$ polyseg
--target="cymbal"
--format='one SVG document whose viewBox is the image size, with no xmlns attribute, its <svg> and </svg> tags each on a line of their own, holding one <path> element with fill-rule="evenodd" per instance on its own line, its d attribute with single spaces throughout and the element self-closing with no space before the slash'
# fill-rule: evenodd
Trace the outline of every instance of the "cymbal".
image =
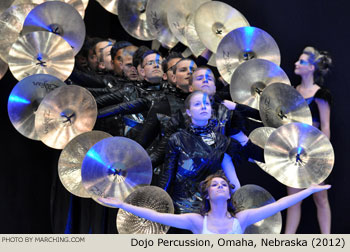
<svg viewBox="0 0 350 252">
<path fill-rule="evenodd" d="M 278 82 L 283 83 L 290 85 L 289 79 L 285 72 L 276 64 L 267 60 L 261 59 L 252 59 L 244 63 L 243 63 L 237 67 L 232 77 L 230 84 L 230 92 L 232 100 L 249 106 L 254 108 L 259 109 L 259 105 L 260 95 L 263 89 L 270 84 Z"/>
<path fill-rule="evenodd" d="M 125 202 L 135 206 L 143 207 L 147 208 L 163 213 L 174 213 L 174 209 L 173 202 L 171 198 L 166 191 L 159 187 L 155 186 L 142 186 L 137 189 L 130 194 L 125 200 Z M 116 220 L 118 233 L 123 234 L 166 234 L 170 227 L 165 225 L 150 221 L 132 214 L 122 209 L 119 209 Z"/>
<path fill-rule="evenodd" d="M 221 76 L 229 83 L 236 68 L 242 63 L 254 58 L 263 59 L 270 61 L 280 66 L 280 52 L 277 44 L 273 38 L 268 33 L 261 29 L 254 27 L 247 26 L 245 27 L 238 28 L 228 33 L 220 42 L 217 49 L 217 65 Z"/>
<path fill-rule="evenodd" d="M 71 193 L 77 196 L 85 198 L 90 198 L 90 196 L 82 184 L 81 169 L 83 160 L 86 154 L 93 145 L 105 138 L 112 137 L 112 135 L 102 131 L 89 131 L 81 134 L 73 138 L 65 147 L 62 151 L 59 158 L 58 165 L 58 171 L 59 177 L 64 187 Z"/>
<path fill-rule="evenodd" d="M 149 185 L 152 178 L 152 166 L 150 158 L 145 150 L 136 142 L 130 139 L 123 137 L 115 137 L 104 139 L 95 144 L 87 153 L 83 161 L 81 173 L 83 185 L 90 195 L 97 197 L 108 197 L 117 198 L 123 200 L 133 191 L 134 191 L 136 186 Z"/>
<path fill-rule="evenodd" d="M 61 37 L 52 33 L 43 31 L 37 31 L 21 36 L 12 46 L 9 53 L 8 62 L 10 70 L 17 80 L 21 80 L 30 75 L 43 73 L 52 75 L 64 81 L 69 77 L 73 70 L 74 66 L 74 57 L 72 49 L 68 43 Z"/>
<path fill-rule="evenodd" d="M 188 19 L 191 15 L 193 13 L 197 10 L 200 5 L 211 0 L 178 0 L 180 1 L 176 1 L 176 4 L 172 4 L 171 7 L 171 11 L 167 11 L 167 21 L 169 25 L 169 27 L 171 31 L 178 40 L 183 44 L 187 46 L 188 46 L 187 40 L 185 36 L 185 27 L 186 29 Z"/>
<path fill-rule="evenodd" d="M 47 94 L 58 87 L 65 86 L 66 84 L 56 77 L 46 74 L 35 74 L 25 78 L 18 82 L 11 92 L 8 101 L 8 112 L 10 120 L 16 130 L 26 137 L 27 137 L 33 140 L 41 140 L 35 129 L 34 122 L 35 124 L 35 115 L 40 103 Z"/>
<path fill-rule="evenodd" d="M 111 13 L 115 15 L 118 15 L 118 2 L 121 0 L 96 0 L 104 9 Z"/>
<path fill-rule="evenodd" d="M 233 202 L 238 212 L 243 210 L 261 207 L 269 204 L 275 202 L 275 200 L 269 192 L 263 188 L 257 185 L 249 184 L 243 186 L 237 190 L 233 196 Z M 274 215 L 267 218 L 251 225 L 247 227 L 244 233 L 247 234 L 280 234 L 282 227 L 282 221 L 281 212 L 279 212 Z"/>
<path fill-rule="evenodd" d="M 126 32 L 135 38 L 145 41 L 154 40 L 156 37 L 151 33 L 149 25 L 147 21 L 148 18 L 146 14 L 146 7 L 149 0 L 118 0 L 118 18 L 122 26 Z"/>
<path fill-rule="evenodd" d="M 267 141 L 264 152 L 265 162 L 269 169 L 269 173 L 282 183 L 288 186 L 296 188 L 305 188 L 314 183 L 318 184 L 325 180 L 332 170 L 334 163 L 334 153 L 333 148 L 328 138 L 318 129 L 310 125 L 303 123 L 290 123 L 279 127 L 273 132 Z"/>
<path fill-rule="evenodd" d="M 28 15 L 25 20 L 23 28 L 21 34 L 26 34 L 30 32 L 37 31 L 48 31 L 58 35 L 64 38 L 71 46 L 75 55 L 78 53 L 83 45 L 86 33 L 85 26 L 84 22 L 81 16 L 72 5 L 62 2 L 54 1 L 50 2 L 45 2 L 35 7 Z"/>
<path fill-rule="evenodd" d="M 293 122 L 301 122 L 306 123 L 312 125 L 312 117 L 310 109 L 308 104 L 300 93 L 296 89 L 291 86 L 280 83 L 273 83 L 264 89 L 260 97 L 259 109 L 259 113 L 261 117 L 262 121 L 265 126 L 273 127 L 277 128 L 282 125 Z"/>
<path fill-rule="evenodd" d="M 4 77 L 8 69 L 8 64 L 5 62 L 0 58 L 0 80 Z"/>
<path fill-rule="evenodd" d="M 1 1 L 0 2 L 0 14 L 4 11 L 9 8 L 14 1 L 15 0 L 3 0 Z"/>
<path fill-rule="evenodd" d="M 153 34 L 157 40 L 161 43 L 163 47 L 170 49 L 174 47 L 178 43 L 177 39 L 171 31 L 167 19 L 168 7 L 172 2 L 168 0 L 148 0 L 146 7 L 146 13 L 148 26 L 150 30 L 151 34 Z"/>
<path fill-rule="evenodd" d="M 267 140 L 272 133 L 275 129 L 276 128 L 270 127 L 261 127 L 254 129 L 249 135 L 249 139 L 250 139 L 252 143 L 258 146 L 263 149 L 264 149 Z"/>
<path fill-rule="evenodd" d="M 15 5 L 10 7 L 6 10 L 0 15 L 0 33 L 5 35 L 0 37 L 0 57 L 3 61 L 7 62 L 8 58 L 8 55 L 12 45 L 16 42 L 23 27 L 24 20 L 28 14 L 36 5 L 32 4 L 21 4 Z"/>
<path fill-rule="evenodd" d="M 229 5 L 225 3 L 217 1 L 211 1 L 201 5 L 196 11 L 194 21 L 196 30 L 202 43 L 211 51 L 216 54 L 217 48 L 221 40 L 226 34 L 235 29 L 240 27 L 249 26 L 248 22 L 245 18 L 240 12 Z"/>
<path fill-rule="evenodd" d="M 51 148 L 62 149 L 66 146 L 68 142 L 78 135 L 92 130 L 97 118 L 97 106 L 94 98 L 89 91 L 82 87 L 73 85 L 68 85 L 57 88 L 46 95 L 38 107 L 35 118 L 35 128 L 42 142 Z"/>
</svg>

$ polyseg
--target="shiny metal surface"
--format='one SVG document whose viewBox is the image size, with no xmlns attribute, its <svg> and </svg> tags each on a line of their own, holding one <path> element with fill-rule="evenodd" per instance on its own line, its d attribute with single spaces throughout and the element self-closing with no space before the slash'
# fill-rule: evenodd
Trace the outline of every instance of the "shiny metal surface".
<svg viewBox="0 0 350 252">
<path fill-rule="evenodd" d="M 51 75 L 45 74 L 34 74 L 23 79 L 19 82 L 16 85 L 12 90 L 9 96 L 8 103 L 8 112 L 9 118 L 15 129 L 23 135 L 33 140 L 41 140 L 35 129 L 35 115 L 38 108 L 41 102 L 46 95 L 50 92 L 59 87 L 67 85 L 63 81 Z"/>
<path fill-rule="evenodd" d="M 43 31 L 36 32 L 32 32 L 20 37 L 12 46 L 9 53 L 8 62 L 10 70 L 16 79 L 20 81 L 24 78 L 34 74 L 50 74 L 64 81 L 69 77 L 73 70 L 74 66 L 74 57 L 73 52 L 69 44 L 61 37 L 52 33 Z"/>
<path fill-rule="evenodd" d="M 171 198 L 166 191 L 159 187 L 153 186 L 144 186 L 138 188 L 129 195 L 125 200 L 125 202 L 133 205 L 147 208 L 163 213 L 174 213 L 174 209 L 173 202 Z M 166 234 L 170 227 L 138 217 L 120 208 L 117 215 L 117 227 L 118 233 L 123 234 Z"/>
<path fill-rule="evenodd" d="M 92 130 L 96 121 L 97 115 L 97 106 L 94 98 L 89 91 L 82 87 L 74 85 L 66 85 L 58 88 L 52 91 L 44 97 L 37 110 L 35 118 L 35 129 L 40 138 L 43 143 L 52 148 L 59 149 L 63 149 L 72 139 L 78 135 Z"/>
<path fill-rule="evenodd" d="M 118 2 L 121 0 L 96 0 L 102 7 L 108 11 L 113 14 L 118 15 Z"/>
<path fill-rule="evenodd" d="M 90 198 L 90 194 L 86 190 L 82 184 L 81 169 L 82 163 L 85 156 L 89 149 L 98 142 L 106 138 L 113 136 L 103 131 L 89 131 L 81 134 L 73 138 L 65 147 L 62 151 L 59 158 L 58 165 L 58 172 L 60 180 L 65 188 L 71 193 L 77 196 L 85 198 Z"/>
<path fill-rule="evenodd" d="M 211 1 L 201 5 L 197 10 L 195 14 L 194 21 L 196 30 L 202 43 L 211 51 L 216 54 L 217 48 L 220 42 L 226 34 L 235 29 L 240 27 L 249 26 L 248 22 L 245 18 L 239 11 L 227 4 L 222 2 L 216 1 Z"/>
<path fill-rule="evenodd" d="M 10 7 L 11 5 L 14 1 L 15 0 L 3 0 L 1 1 L 0 2 L 0 14 Z"/>
<path fill-rule="evenodd" d="M 188 46 L 187 40 L 185 35 L 185 31 L 188 21 L 189 18 L 202 4 L 212 0 L 177 0 L 179 1 L 170 2 L 171 6 L 170 5 L 171 11 L 167 11 L 167 19 L 169 27 L 171 31 L 180 42 L 185 45 Z"/>
<path fill-rule="evenodd" d="M 243 186 L 236 191 L 233 197 L 233 201 L 234 205 L 238 211 L 255 208 L 261 207 L 271 203 L 275 202 L 275 200 L 271 194 L 267 190 L 257 185 L 249 184 Z M 247 234 L 280 234 L 282 227 L 282 220 L 281 213 L 279 212 L 274 215 L 247 227 L 244 233 Z"/>
<path fill-rule="evenodd" d="M 264 153 L 265 161 L 268 168 L 268 173 L 275 177 L 280 182 L 288 186 L 296 188 L 304 188 L 308 187 L 313 183 L 319 184 L 326 179 L 331 172 L 334 164 L 334 153 L 333 148 L 328 138 L 318 129 L 310 125 L 302 123 L 290 123 L 279 127 L 273 132 L 266 143 Z"/>
<path fill-rule="evenodd" d="M 12 6 L 3 12 L 0 16 L 0 34 L 3 34 L 0 37 L 0 57 L 4 62 L 8 61 L 9 52 L 14 42 L 16 42 L 23 27 L 24 20 L 28 14 L 36 5 L 32 4 L 22 4 L 18 5 Z"/>
<path fill-rule="evenodd" d="M 171 31 L 167 19 L 167 13 L 171 11 L 172 0 L 148 0 L 146 7 L 146 13 L 148 26 L 152 35 L 161 43 L 163 47 L 170 49 L 174 47 L 178 43 L 177 39 Z"/>
<path fill-rule="evenodd" d="M 269 137 L 275 129 L 276 128 L 270 127 L 261 127 L 254 129 L 249 135 L 249 139 L 250 139 L 252 143 L 260 147 L 260 148 L 264 149 L 266 143 Z"/>
<path fill-rule="evenodd" d="M 262 59 L 251 59 L 237 67 L 232 77 L 230 84 L 230 92 L 232 100 L 237 102 L 242 103 L 254 108 L 259 109 L 260 95 L 266 86 L 277 82 L 284 83 L 290 85 L 289 79 L 285 72 L 277 65 L 272 62 Z"/>
<path fill-rule="evenodd" d="M 64 2 L 54 1 L 49 1 L 41 4 L 35 7 L 28 15 L 25 20 L 21 34 L 26 34 L 30 32 L 37 31 L 46 31 L 51 32 L 62 37 L 69 43 L 72 48 L 75 56 L 79 52 L 84 42 L 86 33 L 85 25 L 83 20 L 80 14 L 76 10 L 73 6 Z"/>
<path fill-rule="evenodd" d="M 259 28 L 247 26 L 249 27 L 244 27 L 238 28 L 228 33 L 220 42 L 217 49 L 216 58 L 216 63 L 221 76 L 225 79 L 226 82 L 230 83 L 233 74 L 236 68 L 241 64 L 252 59 L 264 59 L 272 62 L 280 66 L 280 52 L 277 44 L 270 34 Z"/>
<path fill-rule="evenodd" d="M 152 178 L 152 166 L 150 158 L 145 150 L 136 142 L 130 139 L 123 137 L 114 137 L 110 138 L 104 139 L 95 144 L 87 153 L 83 161 L 82 168 L 82 181 L 83 185 L 88 192 L 96 198 L 99 197 L 108 197 L 117 198 L 123 200 L 138 186 L 149 185 Z"/>
<path fill-rule="evenodd" d="M 264 89 L 260 97 L 259 110 L 260 116 L 264 125 L 267 126 L 277 128 L 284 124 L 295 122 L 299 122 L 306 123 L 312 125 L 312 117 L 310 109 L 308 104 L 302 96 L 296 89 L 291 86 L 280 83 L 273 83 Z"/>
<path fill-rule="evenodd" d="M 8 64 L 5 62 L 0 58 L 0 80 L 4 77 L 7 72 L 8 68 Z"/>
<path fill-rule="evenodd" d="M 148 18 L 146 14 L 146 9 L 148 0 L 118 0 L 118 18 L 122 26 L 127 33 L 136 38 L 142 40 L 147 41 L 156 39 L 156 36 L 152 34 L 149 25 L 147 21 Z"/>
</svg>

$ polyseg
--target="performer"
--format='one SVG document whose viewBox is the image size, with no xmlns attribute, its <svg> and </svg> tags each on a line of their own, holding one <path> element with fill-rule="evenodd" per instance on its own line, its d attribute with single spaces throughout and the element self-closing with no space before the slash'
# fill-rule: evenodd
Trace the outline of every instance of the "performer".
<svg viewBox="0 0 350 252">
<path fill-rule="evenodd" d="M 262 207 L 244 210 L 236 213 L 232 204 L 231 198 L 233 193 L 232 190 L 233 186 L 225 176 L 221 173 L 217 173 L 207 177 L 200 185 L 202 198 L 204 199 L 201 213 L 172 214 L 166 213 L 160 213 L 150 209 L 131 205 L 114 198 L 100 198 L 99 200 L 104 203 L 111 206 L 123 209 L 142 218 L 177 228 L 189 230 L 193 233 L 198 234 L 242 234 L 248 226 L 271 216 L 279 212 L 300 201 L 314 193 L 324 191 L 330 188 L 330 185 L 313 185 L 308 188 L 290 196 L 284 197 L 275 202 Z"/>
<path fill-rule="evenodd" d="M 332 101 L 332 97 L 328 89 L 322 87 L 325 75 L 329 73 L 332 62 L 331 58 L 327 52 L 320 52 L 312 47 L 306 47 L 296 63 L 295 64 L 295 73 L 301 77 L 301 83 L 296 88 L 308 103 L 312 114 L 313 126 L 318 128 L 330 139 L 330 108 Z M 327 191 L 321 191 L 313 195 L 313 196 L 317 209 L 317 215 L 321 233 L 329 234 L 331 231 L 331 211 L 328 199 Z M 296 233 L 301 217 L 301 202 L 300 202 L 287 210 L 287 216 L 285 233 Z M 292 194 L 301 190 L 299 189 L 287 187 L 288 194 Z"/>
</svg>

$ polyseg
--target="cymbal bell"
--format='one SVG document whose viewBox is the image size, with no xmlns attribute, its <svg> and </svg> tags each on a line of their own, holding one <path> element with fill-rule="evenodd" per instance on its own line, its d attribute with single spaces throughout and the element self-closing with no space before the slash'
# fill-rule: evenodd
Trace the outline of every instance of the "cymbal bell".
<svg viewBox="0 0 350 252">
<path fill-rule="evenodd" d="M 171 11 L 167 11 L 167 20 L 171 31 L 180 42 L 185 45 L 188 46 L 187 40 L 185 35 L 185 31 L 187 24 L 188 20 L 192 13 L 195 13 L 199 6 L 204 3 L 209 1 L 211 0 L 178 0 L 180 1 L 176 1 L 176 4 L 172 4 L 171 7 Z"/>
<path fill-rule="evenodd" d="M 171 1 L 165 0 L 148 0 L 146 7 L 146 14 L 147 18 L 146 20 L 151 33 L 161 43 L 163 47 L 170 49 L 174 47 L 178 43 L 177 39 L 171 31 L 167 19 L 168 8 L 170 4 L 171 6 Z"/>
<path fill-rule="evenodd" d="M 69 77 L 73 70 L 74 64 L 74 57 L 73 52 L 69 44 L 61 37 L 52 33 L 43 31 L 37 31 L 21 36 L 12 46 L 9 53 L 8 62 L 9 67 L 12 73 L 17 80 L 21 80 L 26 77 L 35 74 L 50 74 L 64 81 Z"/>
<path fill-rule="evenodd" d="M 146 7 L 149 0 L 118 0 L 118 18 L 122 26 L 126 32 L 135 38 L 145 41 L 148 41 L 156 39 L 156 36 L 152 34 L 149 25 L 147 21 L 148 17 L 146 14 Z"/>
<path fill-rule="evenodd" d="M 159 187 L 155 186 L 143 186 L 138 188 L 129 195 L 125 200 L 125 202 L 135 206 L 143 207 L 147 208 L 163 213 L 169 213 L 174 214 L 174 209 L 173 202 L 171 198 L 166 191 Z M 119 209 L 116 220 L 118 233 L 123 234 L 166 234 L 170 227 L 138 217 L 122 209 Z"/>
<path fill-rule="evenodd" d="M 261 29 L 248 26 L 235 29 L 228 33 L 220 42 L 217 49 L 217 64 L 220 75 L 224 78 L 226 82 L 230 83 L 233 74 L 236 68 L 241 64 L 251 59 L 255 58 L 268 60 L 280 66 L 280 52 L 277 44 L 273 38 L 268 33 Z"/>
<path fill-rule="evenodd" d="M 268 173 L 275 177 L 280 182 L 288 186 L 296 188 L 304 188 L 309 187 L 312 183 L 318 184 L 324 181 L 331 172 L 334 164 L 334 153 L 333 148 L 328 138 L 318 129 L 310 125 L 303 123 L 290 123 L 279 127 L 273 132 L 269 138 L 265 146 L 264 153 L 265 161 L 268 168 Z"/>
<path fill-rule="evenodd" d="M 93 130 L 95 131 L 86 132 L 79 135 L 73 138 L 65 147 L 62 151 L 59 158 L 58 165 L 58 172 L 60 180 L 65 188 L 71 193 L 77 196 L 85 198 L 90 198 L 90 194 L 86 190 L 82 184 L 81 169 L 83 160 L 86 154 L 92 146 L 103 139 L 108 138 L 113 136 L 103 131 L 97 131 Z"/>
<path fill-rule="evenodd" d="M 88 192 L 90 194 L 96 198 L 99 197 L 108 197 L 117 198 L 123 200 L 138 186 L 149 185 L 152 178 L 152 166 L 150 158 L 145 150 L 139 144 L 132 140 L 124 137 L 113 137 L 104 139 L 95 144 L 87 153 L 83 161 L 81 173 L 83 185 Z"/>
<path fill-rule="evenodd" d="M 58 87 L 67 85 L 59 79 L 51 75 L 45 74 L 35 74 L 25 78 L 18 82 L 11 92 L 8 101 L 8 110 L 9 118 L 15 129 L 23 135 L 33 140 L 40 140 L 39 136 L 35 130 L 35 115 L 40 103 L 47 94 Z"/>
<path fill-rule="evenodd" d="M 216 1 L 210 1 L 203 4 L 196 10 L 194 21 L 196 30 L 202 43 L 211 51 L 216 54 L 217 48 L 220 42 L 224 37 L 228 33 L 233 30 L 240 27 L 249 26 L 248 22 L 245 18 L 239 11 L 227 4 L 222 2 Z"/>
<path fill-rule="evenodd" d="M 249 135 L 249 139 L 250 139 L 252 143 L 260 147 L 260 148 L 264 149 L 266 143 L 269 137 L 275 129 L 276 128 L 270 127 L 261 127 L 254 129 Z"/>
<path fill-rule="evenodd" d="M 45 2 L 35 7 L 28 15 L 25 20 L 21 34 L 26 34 L 35 31 L 47 31 L 55 34 L 60 36 L 69 43 L 72 48 L 75 56 L 79 52 L 83 45 L 85 39 L 86 31 L 84 22 L 81 16 L 73 6 L 64 2 L 54 1 Z"/>
<path fill-rule="evenodd" d="M 121 0 L 96 0 L 104 9 L 111 13 L 115 15 L 118 15 L 118 2 Z"/>
<path fill-rule="evenodd" d="M 260 115 L 263 123 L 266 126 L 278 128 L 281 125 L 293 122 L 301 122 L 306 123 L 312 125 L 312 117 L 310 109 L 308 104 L 300 93 L 296 89 L 291 86 L 280 83 L 273 83 L 264 89 L 260 97 L 259 110 Z"/>
<path fill-rule="evenodd" d="M 46 95 L 38 107 L 35 118 L 35 129 L 43 143 L 52 148 L 59 149 L 63 149 L 75 136 L 92 130 L 97 118 L 97 106 L 94 98 L 89 91 L 82 87 L 74 85 L 67 85 L 55 89 Z"/>
<path fill-rule="evenodd" d="M 0 57 L 4 62 L 8 61 L 9 52 L 14 42 L 16 42 L 23 27 L 24 20 L 28 14 L 36 5 L 32 4 L 21 4 L 15 5 L 10 7 L 6 10 L 0 15 L 0 34 L 5 34 L 2 36 L 0 36 Z"/>
<path fill-rule="evenodd" d="M 267 60 L 261 59 L 252 59 L 243 63 L 237 67 L 231 79 L 230 86 L 230 92 L 232 100 L 249 106 L 254 108 L 259 109 L 260 95 L 266 86 L 277 82 L 284 83 L 290 85 L 289 79 L 285 72 L 276 64 Z"/>
<path fill-rule="evenodd" d="M 243 186 L 237 190 L 233 196 L 233 202 L 238 212 L 243 210 L 261 207 L 275 202 L 275 200 L 269 192 L 263 188 L 259 186 L 251 184 Z M 251 225 L 247 227 L 244 233 L 247 234 L 280 234 L 282 227 L 282 221 L 281 212 L 279 212 L 274 215 L 267 218 Z"/>
</svg>

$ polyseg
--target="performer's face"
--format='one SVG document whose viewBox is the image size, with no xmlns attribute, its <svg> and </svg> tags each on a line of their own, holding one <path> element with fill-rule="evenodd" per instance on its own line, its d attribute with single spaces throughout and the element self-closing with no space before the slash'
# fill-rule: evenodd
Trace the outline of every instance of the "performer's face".
<svg viewBox="0 0 350 252">
<path fill-rule="evenodd" d="M 209 96 L 213 96 L 216 93 L 215 78 L 211 70 L 209 69 L 198 69 L 193 73 L 192 80 L 192 84 L 190 87 L 190 91 L 192 92 L 198 90 L 208 93 Z"/>
<path fill-rule="evenodd" d="M 163 74 L 165 74 L 164 80 L 165 79 L 171 84 L 175 86 L 177 84 L 174 82 L 174 78 L 173 75 L 174 77 L 173 69 L 176 64 L 181 58 L 174 58 L 170 60 L 167 63 L 167 71 Z"/>
<path fill-rule="evenodd" d="M 144 77 L 144 79 L 152 83 L 159 83 L 161 80 L 163 75 L 163 71 L 161 67 L 162 59 L 163 58 L 159 55 L 154 53 L 146 56 L 143 61 L 143 71 L 141 72 Z"/>
<path fill-rule="evenodd" d="M 208 195 L 209 199 L 214 199 L 223 198 L 226 200 L 230 199 L 230 188 L 227 182 L 227 181 L 222 178 L 218 177 L 214 177 L 211 181 L 208 190 Z"/>
<path fill-rule="evenodd" d="M 184 91 L 185 91 L 189 92 L 189 81 L 190 77 L 195 69 L 197 68 L 197 66 L 194 61 L 190 60 L 183 60 L 179 62 L 178 62 L 176 66 L 176 71 L 174 75 L 173 76 L 173 80 L 176 84 L 176 86 Z"/>
<path fill-rule="evenodd" d="M 302 54 L 299 58 L 297 62 L 295 62 L 295 71 L 294 69 L 295 74 L 302 76 L 303 75 L 308 74 L 313 72 L 315 68 L 314 65 L 309 62 L 309 55 L 305 54 Z"/>
<path fill-rule="evenodd" d="M 187 113 L 191 118 L 192 122 L 194 125 L 201 126 L 206 125 L 208 120 L 212 117 L 211 116 L 212 110 L 210 101 L 208 95 L 205 93 L 198 93 L 200 94 L 196 94 L 191 98 L 190 102 L 190 106 L 188 110 L 187 109 Z M 203 124 L 203 122 L 207 122 L 206 123 Z"/>
<path fill-rule="evenodd" d="M 132 56 L 128 55 L 124 57 L 123 62 L 123 73 L 126 78 L 132 81 L 135 81 L 139 79 L 137 69 L 133 66 L 132 61 Z"/>
<path fill-rule="evenodd" d="M 103 41 L 96 44 L 96 46 L 95 53 L 96 51 L 97 58 L 99 62 L 99 66 L 100 70 L 105 70 L 112 71 L 113 69 L 111 55 L 111 50 L 112 46 L 111 42 L 107 41 Z"/>
</svg>

